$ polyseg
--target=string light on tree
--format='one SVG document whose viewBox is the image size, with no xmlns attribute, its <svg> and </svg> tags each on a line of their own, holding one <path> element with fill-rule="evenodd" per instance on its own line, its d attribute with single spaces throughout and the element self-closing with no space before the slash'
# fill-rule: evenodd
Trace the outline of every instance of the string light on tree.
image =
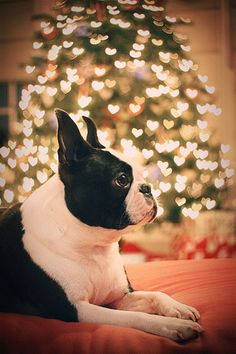
<svg viewBox="0 0 236 354">
<path fill-rule="evenodd" d="M 191 49 L 185 36 L 176 32 L 175 26 L 179 24 L 188 24 L 190 19 L 170 17 L 162 6 L 158 6 L 155 0 L 115 0 L 111 5 L 109 1 L 97 1 L 89 2 L 68 0 L 60 3 L 54 17 L 50 15 L 36 16 L 39 26 L 33 45 L 32 61 L 24 66 L 31 82 L 24 87 L 19 103 L 21 122 L 15 125 L 14 132 L 15 136 L 0 151 L 3 161 L 0 166 L 1 174 L 0 185 L 3 190 L 0 201 L 3 205 L 24 200 L 33 190 L 46 181 L 57 168 L 54 107 L 59 107 L 69 112 L 76 123 L 83 129 L 82 115 L 91 115 L 95 120 L 99 128 L 99 134 L 102 144 L 120 149 L 130 158 L 138 160 L 146 165 L 145 175 L 153 184 L 155 196 L 160 198 L 162 205 L 157 211 L 160 218 L 175 221 L 184 216 L 194 219 L 198 216 L 200 211 L 220 207 L 234 173 L 227 155 L 230 146 L 223 144 L 216 146 L 213 142 L 213 134 L 208 123 L 209 119 L 216 119 L 221 113 L 221 109 L 214 104 L 215 87 L 208 83 L 208 77 L 198 72 L 198 66 L 190 56 Z"/>
</svg>

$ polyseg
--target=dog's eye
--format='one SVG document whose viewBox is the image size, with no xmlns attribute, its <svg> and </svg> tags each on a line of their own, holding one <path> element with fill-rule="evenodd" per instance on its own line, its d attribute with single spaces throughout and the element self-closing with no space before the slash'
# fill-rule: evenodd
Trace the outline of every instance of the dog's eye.
<svg viewBox="0 0 236 354">
<path fill-rule="evenodd" d="M 114 183 L 118 186 L 122 188 L 126 188 L 130 185 L 130 181 L 126 174 L 123 173 L 121 174 L 116 178 L 114 179 Z"/>
</svg>

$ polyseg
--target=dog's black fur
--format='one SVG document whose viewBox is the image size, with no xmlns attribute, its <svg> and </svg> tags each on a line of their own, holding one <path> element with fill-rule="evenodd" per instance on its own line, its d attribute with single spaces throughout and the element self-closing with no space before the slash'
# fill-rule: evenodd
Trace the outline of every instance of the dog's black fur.
<svg viewBox="0 0 236 354">
<path fill-rule="evenodd" d="M 96 128 L 92 120 L 84 117 L 88 128 L 87 142 L 83 139 L 76 125 L 64 111 L 58 110 L 56 114 L 58 119 L 59 163 L 59 176 L 64 184 L 65 192 L 65 200 L 67 207 L 74 216 L 87 225 L 113 229 L 123 229 L 131 223 L 125 209 L 124 200 L 130 188 L 120 188 L 113 182 L 118 175 L 125 172 L 130 186 L 133 180 L 132 169 L 128 164 L 120 160 L 105 150 L 98 140 Z M 53 318 L 68 321 L 78 321 L 77 311 L 69 301 L 62 287 L 43 270 L 35 264 L 25 249 L 22 241 L 24 234 L 24 226 L 22 222 L 21 205 L 20 203 L 8 209 L 1 210 L 0 217 L 0 311 L 37 315 L 48 318 Z M 127 289 L 132 292 L 132 288 L 127 278 Z M 92 200 L 87 196 L 93 196 Z M 40 213 L 40 206 L 38 212 Z"/>
<path fill-rule="evenodd" d="M 34 315 L 68 321 L 77 321 L 93 323 L 102 323 L 127 326 L 177 340 L 194 338 L 203 330 L 196 322 L 200 316 L 195 309 L 171 299 L 168 295 L 157 292 L 133 291 L 123 267 L 123 263 L 118 251 L 118 242 L 127 226 L 151 222 L 156 215 L 157 207 L 152 195 L 150 186 L 144 183 L 139 171 L 116 152 L 109 153 L 98 141 L 96 127 L 90 119 L 85 119 L 88 129 L 87 141 L 83 139 L 76 125 L 65 111 L 58 110 L 56 113 L 59 125 L 58 133 L 59 151 L 59 172 L 28 198 L 22 205 L 18 204 L 3 212 L 0 219 L 0 311 Z M 112 307 L 109 310 L 98 306 Z"/>
</svg>

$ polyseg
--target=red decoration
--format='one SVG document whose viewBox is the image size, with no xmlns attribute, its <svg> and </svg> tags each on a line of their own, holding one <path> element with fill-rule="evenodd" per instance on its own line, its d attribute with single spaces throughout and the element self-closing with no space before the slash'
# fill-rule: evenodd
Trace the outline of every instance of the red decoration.
<svg viewBox="0 0 236 354">
<path fill-rule="evenodd" d="M 173 259 L 172 255 L 169 256 L 169 257 L 165 254 L 157 252 L 152 252 L 142 249 L 142 247 L 130 242 L 124 242 L 121 247 L 121 254 L 142 254 L 144 257 L 145 261 L 152 261 L 156 259 Z"/>
<path fill-rule="evenodd" d="M 48 40 L 52 40 L 57 36 L 58 32 L 55 26 L 51 24 L 50 25 L 46 27 L 41 29 L 41 31 L 40 31 L 43 37 Z"/>
<path fill-rule="evenodd" d="M 236 258 L 236 237 L 232 235 L 222 238 L 221 237 L 212 235 L 213 236 L 207 236 L 199 238 L 195 238 L 191 236 L 178 236 L 174 242 L 173 247 L 174 251 L 172 256 L 176 259 L 190 259 L 213 258 Z"/>
<path fill-rule="evenodd" d="M 120 113 L 119 112 L 114 114 L 113 114 L 106 108 L 103 109 L 103 110 L 105 117 L 110 118 L 106 120 L 104 120 L 104 124 L 106 122 L 111 122 L 107 125 L 107 123 L 105 126 L 111 126 L 111 127 L 113 126 L 112 121 L 120 121 L 121 119 Z"/>
<path fill-rule="evenodd" d="M 100 2 L 101 1 L 96 1 L 95 6 L 97 13 L 97 19 L 100 21 L 104 21 L 106 19 L 106 15 L 105 4 Z"/>
</svg>

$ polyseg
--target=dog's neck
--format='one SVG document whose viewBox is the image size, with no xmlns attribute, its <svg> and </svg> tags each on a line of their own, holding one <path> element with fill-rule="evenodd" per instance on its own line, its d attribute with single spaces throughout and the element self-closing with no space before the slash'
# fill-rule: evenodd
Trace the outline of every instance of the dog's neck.
<svg viewBox="0 0 236 354">
<path fill-rule="evenodd" d="M 21 209 L 22 211 L 23 224 L 26 232 L 48 247 L 55 247 L 71 249 L 79 251 L 82 248 L 84 253 L 86 250 L 91 251 L 91 249 L 104 247 L 109 248 L 113 243 L 117 243 L 124 232 L 124 230 L 121 231 L 89 226 L 81 222 L 71 214 L 66 205 L 64 195 L 64 186 L 57 173 L 42 186 L 31 195 L 23 204 Z"/>
</svg>

